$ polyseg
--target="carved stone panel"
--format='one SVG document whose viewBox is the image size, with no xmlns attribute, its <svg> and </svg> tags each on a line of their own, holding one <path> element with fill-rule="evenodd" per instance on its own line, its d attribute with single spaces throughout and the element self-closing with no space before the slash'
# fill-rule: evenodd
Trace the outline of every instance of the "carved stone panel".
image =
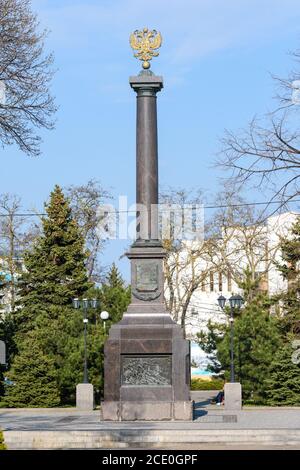
<svg viewBox="0 0 300 470">
<path fill-rule="evenodd" d="M 134 266 L 134 270 L 135 270 L 133 279 L 132 290 L 133 295 L 137 298 L 144 301 L 149 301 L 153 300 L 157 298 L 161 295 L 161 289 L 159 286 L 159 267 L 156 261 L 147 260 L 143 262 L 137 262 Z"/>
<path fill-rule="evenodd" d="M 152 292 L 158 289 L 158 266 L 156 262 L 149 262 L 143 263 L 138 263 L 136 266 L 136 287 L 137 291 L 142 292 Z"/>
<path fill-rule="evenodd" d="M 158 386 L 171 385 L 172 381 L 172 359 L 171 355 L 152 355 L 135 356 L 131 355 L 125 356 L 122 357 L 122 385 L 143 386 Z"/>
</svg>

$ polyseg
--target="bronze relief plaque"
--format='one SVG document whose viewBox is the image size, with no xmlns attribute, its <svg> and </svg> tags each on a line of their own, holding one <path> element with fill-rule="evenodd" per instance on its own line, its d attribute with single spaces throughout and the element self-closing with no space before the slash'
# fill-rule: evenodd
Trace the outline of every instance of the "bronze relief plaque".
<svg viewBox="0 0 300 470">
<path fill-rule="evenodd" d="M 171 385 L 172 381 L 172 360 L 171 355 L 158 356 L 154 355 L 132 356 L 122 356 L 122 385 L 143 386 L 162 386 Z"/>
</svg>

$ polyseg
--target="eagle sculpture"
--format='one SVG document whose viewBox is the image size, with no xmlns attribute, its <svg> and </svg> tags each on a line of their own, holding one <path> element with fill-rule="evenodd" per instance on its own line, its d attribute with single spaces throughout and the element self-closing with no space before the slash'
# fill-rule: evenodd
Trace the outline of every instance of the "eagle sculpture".
<svg viewBox="0 0 300 470">
<path fill-rule="evenodd" d="M 156 57 L 160 54 L 156 51 L 162 45 L 162 37 L 160 33 L 155 30 L 149 31 L 148 28 L 145 28 L 141 31 L 135 30 L 130 36 L 130 44 L 133 50 L 138 51 L 133 55 L 143 62 L 143 69 L 150 69 L 150 60 L 154 57 Z"/>
</svg>

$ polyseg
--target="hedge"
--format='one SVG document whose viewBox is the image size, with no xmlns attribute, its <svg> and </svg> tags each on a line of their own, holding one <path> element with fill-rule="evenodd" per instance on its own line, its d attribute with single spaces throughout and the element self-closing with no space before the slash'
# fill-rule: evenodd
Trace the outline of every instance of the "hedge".
<svg viewBox="0 0 300 470">
<path fill-rule="evenodd" d="M 5 447 L 4 439 L 2 431 L 0 431 L 0 450 L 6 450 L 6 445 Z"/>
<path fill-rule="evenodd" d="M 222 390 L 224 385 L 224 381 L 221 379 L 204 380 L 200 378 L 192 378 L 191 381 L 191 390 Z"/>
</svg>

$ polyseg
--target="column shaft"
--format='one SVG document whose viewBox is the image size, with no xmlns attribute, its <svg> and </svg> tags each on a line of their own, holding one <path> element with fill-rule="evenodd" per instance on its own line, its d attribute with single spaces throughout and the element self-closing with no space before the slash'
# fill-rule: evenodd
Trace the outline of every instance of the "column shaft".
<svg viewBox="0 0 300 470">
<path fill-rule="evenodd" d="M 136 133 L 136 202 L 138 205 L 137 214 L 138 218 L 137 231 L 137 239 L 148 240 L 158 239 L 158 218 L 157 213 L 158 207 L 158 156 L 157 133 L 157 115 L 156 94 L 162 87 L 162 81 L 160 77 L 150 76 L 131 77 L 130 84 L 137 94 L 137 110 Z"/>
</svg>

